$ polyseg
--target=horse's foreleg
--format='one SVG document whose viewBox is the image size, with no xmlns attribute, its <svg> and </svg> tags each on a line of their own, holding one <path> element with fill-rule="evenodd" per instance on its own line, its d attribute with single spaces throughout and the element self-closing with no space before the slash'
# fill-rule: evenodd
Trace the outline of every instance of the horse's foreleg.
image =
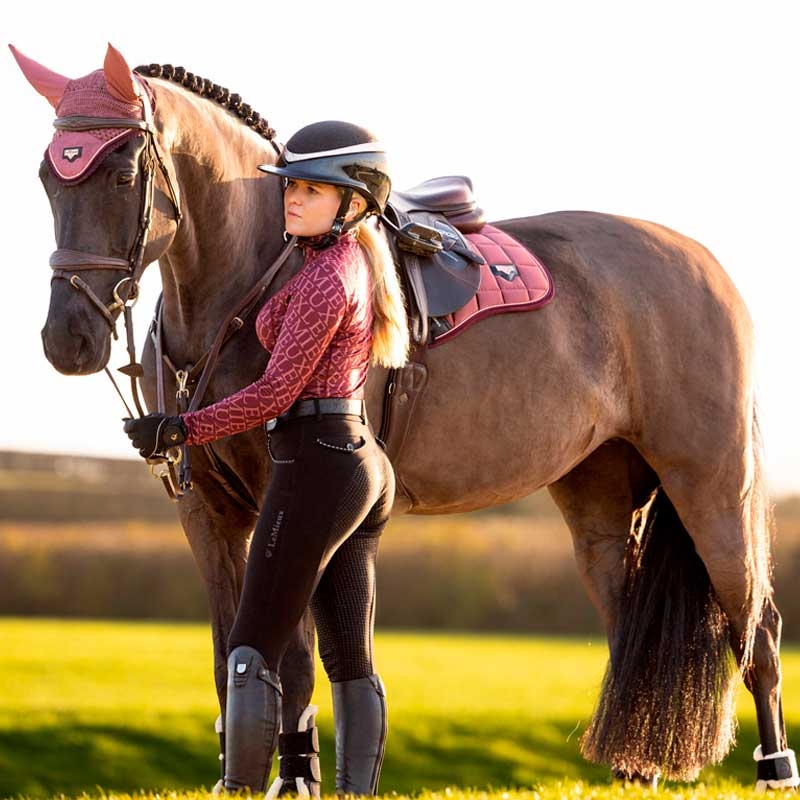
<svg viewBox="0 0 800 800">
<path fill-rule="evenodd" d="M 204 502 L 199 489 L 196 488 L 179 502 L 179 513 L 186 537 L 207 590 L 214 656 L 214 678 L 221 709 L 224 713 L 227 679 L 227 648 L 228 638 L 235 616 L 242 585 L 247 553 L 247 541 L 253 522 L 252 515 L 233 508 Z"/>
<path fill-rule="evenodd" d="M 180 500 L 178 507 L 180 520 L 206 588 L 212 633 L 214 678 L 220 713 L 214 727 L 220 738 L 220 775 L 224 778 L 224 733 L 222 721 L 225 717 L 227 682 L 227 653 L 228 637 L 234 621 L 242 585 L 247 553 L 248 536 L 253 523 L 252 515 L 233 505 L 217 486 L 207 491 L 196 482 L 195 489 Z"/>
<path fill-rule="evenodd" d="M 224 778 L 224 733 L 221 722 L 225 717 L 227 681 L 228 639 L 235 617 L 244 577 L 249 534 L 254 520 L 250 513 L 230 503 L 226 496 L 215 495 L 211 503 L 208 492 L 199 487 L 181 500 L 179 505 L 182 524 L 207 589 L 213 641 L 215 684 L 220 706 L 220 716 L 215 727 L 220 736 L 221 770 Z M 281 665 L 280 676 L 283 690 L 282 723 L 284 731 L 308 730 L 314 726 L 313 707 L 309 707 L 314 687 L 314 663 L 315 630 L 311 613 L 307 610 L 292 637 Z"/>
<path fill-rule="evenodd" d="M 309 609 L 306 609 L 303 617 L 295 630 L 281 662 L 280 673 L 283 690 L 282 715 L 283 730 L 286 732 L 297 731 L 301 717 L 308 716 L 307 711 L 314 690 L 315 674 L 314 652 L 316 639 L 313 618 Z"/>
</svg>

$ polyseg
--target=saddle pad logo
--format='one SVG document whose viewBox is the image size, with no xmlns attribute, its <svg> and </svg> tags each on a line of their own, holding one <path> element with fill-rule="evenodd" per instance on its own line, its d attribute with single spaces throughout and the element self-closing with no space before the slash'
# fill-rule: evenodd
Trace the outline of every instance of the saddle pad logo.
<svg viewBox="0 0 800 800">
<path fill-rule="evenodd" d="M 71 163 L 75 161 L 82 156 L 83 147 L 79 146 L 71 146 L 65 147 L 62 151 L 62 158 L 67 161 Z"/>
<path fill-rule="evenodd" d="M 519 276 L 519 271 L 515 264 L 490 264 L 490 270 L 495 276 L 500 277 L 510 282 Z"/>
</svg>

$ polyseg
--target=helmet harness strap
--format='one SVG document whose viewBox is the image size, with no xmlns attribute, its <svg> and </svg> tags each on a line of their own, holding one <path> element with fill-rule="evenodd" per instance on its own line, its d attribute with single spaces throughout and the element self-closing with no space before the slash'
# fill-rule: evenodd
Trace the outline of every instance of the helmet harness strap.
<svg viewBox="0 0 800 800">
<path fill-rule="evenodd" d="M 335 218 L 332 225 L 330 232 L 337 240 L 346 229 L 346 216 L 349 209 L 353 194 L 353 189 L 349 187 L 345 187 L 342 193 L 341 201 Z"/>
<path fill-rule="evenodd" d="M 348 231 L 366 217 L 370 212 L 366 211 L 359 214 L 351 220 L 347 221 L 346 216 L 349 210 L 354 191 L 351 187 L 342 187 L 342 198 L 329 233 L 316 237 L 298 237 L 298 242 L 305 246 L 317 250 L 326 248 L 334 244 L 344 232 Z"/>
</svg>

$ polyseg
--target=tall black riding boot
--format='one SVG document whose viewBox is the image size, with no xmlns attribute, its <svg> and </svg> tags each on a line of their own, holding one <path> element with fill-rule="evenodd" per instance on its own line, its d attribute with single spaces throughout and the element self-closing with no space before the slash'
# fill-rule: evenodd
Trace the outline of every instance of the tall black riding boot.
<svg viewBox="0 0 800 800">
<path fill-rule="evenodd" d="M 278 675 L 270 670 L 259 652 L 249 646 L 239 646 L 233 650 L 228 661 L 228 675 L 225 732 L 225 773 L 224 786 L 226 790 L 250 789 L 253 793 L 264 792 L 269 774 L 280 728 L 281 712 L 281 687 Z"/>
<path fill-rule="evenodd" d="M 387 732 L 387 712 L 384 686 L 378 674 L 367 678 L 331 683 L 332 690 L 335 731 L 336 767 L 336 794 L 375 795 L 377 791 Z"/>
</svg>

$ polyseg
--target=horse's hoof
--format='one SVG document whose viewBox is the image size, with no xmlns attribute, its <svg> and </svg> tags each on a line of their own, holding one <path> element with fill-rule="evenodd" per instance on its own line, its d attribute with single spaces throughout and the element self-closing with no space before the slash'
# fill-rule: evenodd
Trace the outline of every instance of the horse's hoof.
<svg viewBox="0 0 800 800">
<path fill-rule="evenodd" d="M 296 797 L 302 800 L 319 800 L 320 796 L 320 783 L 317 781 L 307 781 L 301 778 L 289 779 L 284 779 L 277 777 L 268 790 L 265 796 L 265 800 L 275 800 L 276 798 L 291 797 Z"/>
<path fill-rule="evenodd" d="M 622 782 L 627 785 L 648 788 L 652 790 L 657 790 L 659 775 L 647 776 L 637 773 L 632 773 L 618 769 L 612 769 L 612 775 L 613 779 Z"/>
</svg>

